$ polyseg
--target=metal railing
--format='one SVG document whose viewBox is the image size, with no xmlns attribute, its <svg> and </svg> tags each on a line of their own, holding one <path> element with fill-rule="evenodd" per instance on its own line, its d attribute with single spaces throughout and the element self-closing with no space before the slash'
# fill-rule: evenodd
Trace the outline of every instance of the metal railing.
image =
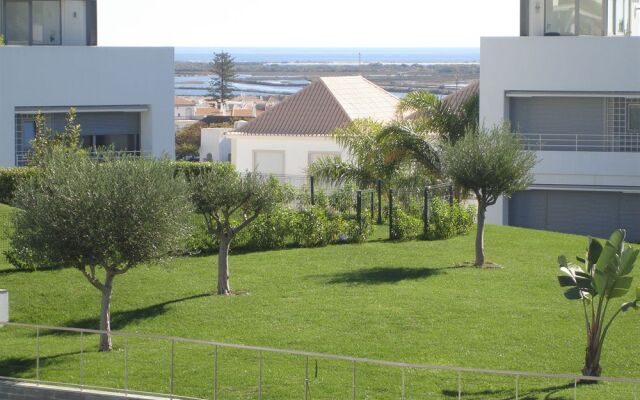
<svg viewBox="0 0 640 400">
<path fill-rule="evenodd" d="M 521 391 L 521 380 L 525 378 L 536 378 L 569 381 L 565 388 L 571 388 L 574 400 L 578 398 L 578 389 L 581 384 L 587 382 L 607 382 L 634 385 L 633 399 L 637 398 L 635 389 L 640 383 L 640 378 L 612 377 L 594 377 L 571 374 L 546 373 L 446 366 L 388 361 L 303 351 L 279 349 L 267 347 L 225 343 L 214 341 L 183 338 L 170 336 L 158 336 L 129 332 L 112 331 L 111 336 L 125 338 L 124 353 L 123 389 L 110 389 L 103 387 L 89 386 L 84 383 L 85 377 L 84 362 L 85 352 L 83 339 L 85 335 L 105 334 L 106 331 L 9 322 L 4 326 L 35 330 L 35 348 L 36 364 L 35 379 L 21 379 L 13 377 L 0 377 L 2 379 L 40 384 L 60 385 L 85 389 L 96 389 L 133 394 L 155 394 L 177 399 L 186 399 L 195 397 L 177 396 L 175 388 L 175 372 L 176 344 L 183 343 L 206 346 L 213 349 L 213 378 L 210 383 L 214 400 L 220 399 L 220 391 L 218 355 L 220 349 L 235 349 L 257 353 L 258 372 L 255 378 L 257 385 L 257 398 L 262 400 L 265 371 L 263 364 L 263 356 L 268 353 L 300 357 L 304 359 L 304 379 L 300 383 L 305 400 L 311 399 L 309 363 L 310 359 L 339 361 L 349 363 L 351 378 L 350 397 L 355 400 L 358 395 L 358 367 L 363 365 L 384 367 L 401 370 L 398 376 L 398 398 L 405 400 L 407 391 L 406 380 L 406 373 L 411 370 L 421 370 L 447 372 L 455 375 L 456 394 L 458 399 L 464 398 L 465 393 L 463 389 L 465 374 L 476 374 L 485 376 L 484 381 L 489 376 L 501 376 L 513 379 L 512 393 L 516 400 L 527 398 Z M 168 383 L 169 392 L 164 394 L 131 390 L 129 386 L 129 357 L 128 344 L 131 337 L 151 341 L 162 341 L 170 344 L 170 352 L 167 356 L 170 365 Z M 64 382 L 54 382 L 41 380 L 41 367 L 40 340 L 45 331 L 76 333 L 80 335 L 79 384 L 72 384 Z"/>
<path fill-rule="evenodd" d="M 596 135 L 574 134 L 551 134 L 529 133 L 520 133 L 521 141 L 525 149 L 535 151 L 561 151 L 584 152 L 640 152 L 640 134 L 621 134 L 612 135 L 604 134 Z"/>
</svg>

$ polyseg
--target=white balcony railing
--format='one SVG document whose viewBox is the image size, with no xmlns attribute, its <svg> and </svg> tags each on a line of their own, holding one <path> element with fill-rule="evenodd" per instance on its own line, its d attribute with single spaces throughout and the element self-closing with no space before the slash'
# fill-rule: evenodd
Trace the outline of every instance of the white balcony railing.
<svg viewBox="0 0 640 400">
<path fill-rule="evenodd" d="M 640 152 L 640 134 L 601 135 L 567 134 L 550 134 L 528 133 L 521 133 L 520 136 L 524 149 L 535 151 L 561 151 L 584 152 Z"/>
</svg>

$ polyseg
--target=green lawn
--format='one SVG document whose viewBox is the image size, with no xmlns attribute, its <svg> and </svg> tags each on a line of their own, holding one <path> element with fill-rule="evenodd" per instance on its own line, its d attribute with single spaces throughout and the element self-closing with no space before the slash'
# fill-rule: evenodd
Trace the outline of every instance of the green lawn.
<svg viewBox="0 0 640 400">
<path fill-rule="evenodd" d="M 584 330 L 579 303 L 566 302 L 557 283 L 557 256 L 581 254 L 587 241 L 581 237 L 506 227 L 488 226 L 486 238 L 487 258 L 504 266 L 501 271 L 454 267 L 457 263 L 473 259 L 473 236 L 438 242 L 372 243 L 233 255 L 231 259 L 231 286 L 245 295 L 226 298 L 210 295 L 215 283 L 215 257 L 177 259 L 164 266 L 141 267 L 116 279 L 113 302 L 113 325 L 119 330 L 391 360 L 441 365 L 561 373 L 579 373 L 583 356 Z M 18 322 L 96 328 L 100 294 L 75 270 L 17 273 L 7 267 L 0 271 L 0 287 L 11 290 L 12 320 Z M 137 340 L 128 340 L 129 388 L 138 390 L 168 392 L 170 344 Z M 640 346 L 636 345 L 640 327 L 640 315 L 623 315 L 610 332 L 602 361 L 605 376 L 640 377 Z M 212 398 L 213 350 L 204 346 L 177 345 L 175 390 L 179 395 Z M 219 350 L 219 398 L 248 399 L 257 397 L 258 355 L 239 351 Z M 44 333 L 41 337 L 41 379 L 79 383 L 79 336 Z M 263 355 L 264 399 L 303 399 L 304 360 L 298 357 Z M 33 378 L 35 374 L 35 334 L 30 331 L 6 327 L 0 330 L 0 375 Z M 96 353 L 97 337 L 85 336 L 85 384 L 123 388 L 124 340 L 116 337 L 113 354 Z M 321 360 L 310 360 L 311 399 L 349 399 L 352 393 L 351 364 Z M 457 399 L 457 375 L 449 373 L 407 370 L 407 399 Z M 400 399 L 401 371 L 389 368 L 357 366 L 358 399 Z M 461 379 L 465 399 L 515 399 L 514 379 L 464 374 Z M 563 380 L 521 379 L 520 399 L 573 399 L 572 384 Z M 579 386 L 579 399 L 633 398 L 634 388 L 621 383 Z M 377 229 L 376 236 L 385 237 L 384 229 Z"/>
</svg>

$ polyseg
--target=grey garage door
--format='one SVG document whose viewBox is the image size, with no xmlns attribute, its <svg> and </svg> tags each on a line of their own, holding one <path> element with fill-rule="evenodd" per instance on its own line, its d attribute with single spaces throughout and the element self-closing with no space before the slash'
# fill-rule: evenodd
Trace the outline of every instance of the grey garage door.
<svg viewBox="0 0 640 400">
<path fill-rule="evenodd" d="M 627 230 L 627 240 L 633 242 L 640 243 L 640 194 L 630 194 L 618 192 L 604 192 L 541 190 L 531 190 L 515 194 L 509 202 L 509 225 L 522 227 L 607 238 L 616 228 L 623 228 Z"/>
</svg>

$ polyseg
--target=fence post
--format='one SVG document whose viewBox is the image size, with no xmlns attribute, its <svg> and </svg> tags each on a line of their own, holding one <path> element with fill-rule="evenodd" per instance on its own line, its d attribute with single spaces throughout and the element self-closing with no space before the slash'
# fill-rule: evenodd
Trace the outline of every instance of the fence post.
<svg viewBox="0 0 640 400">
<path fill-rule="evenodd" d="M 81 391 L 83 390 L 84 382 L 84 335 L 82 330 L 80 333 L 80 379 Z"/>
<path fill-rule="evenodd" d="M 363 191 L 359 190 L 356 193 L 356 216 L 358 224 L 362 223 L 362 192 Z"/>
<path fill-rule="evenodd" d="M 36 379 L 38 386 L 40 382 L 40 329 L 36 327 Z"/>
<path fill-rule="evenodd" d="M 174 370 L 175 348 L 175 340 L 171 340 L 171 347 L 170 368 L 170 399 L 173 399 L 174 391 Z"/>
<path fill-rule="evenodd" d="M 454 189 L 453 185 L 450 185 L 448 188 L 448 192 L 449 202 L 450 206 L 453 206 L 454 202 Z"/>
<path fill-rule="evenodd" d="M 370 194 L 370 218 L 372 222 L 374 219 L 374 193 L 373 190 Z"/>
<path fill-rule="evenodd" d="M 423 216 L 423 233 L 426 239 L 428 233 L 430 214 L 430 206 L 431 194 L 430 190 L 431 190 L 430 186 L 426 186 L 424 191 L 424 195 Z"/>
<path fill-rule="evenodd" d="M 382 217 L 382 181 L 381 179 L 377 179 L 377 187 L 378 207 L 378 218 L 377 222 L 380 226 L 383 222 Z"/>
<path fill-rule="evenodd" d="M 315 178 L 314 176 L 310 176 L 310 187 L 311 205 L 314 206 L 315 206 Z"/>
<path fill-rule="evenodd" d="M 393 233 L 392 235 L 393 229 L 393 193 L 394 193 L 393 189 L 389 189 L 388 208 L 389 206 L 389 238 L 393 240 Z"/>
</svg>

